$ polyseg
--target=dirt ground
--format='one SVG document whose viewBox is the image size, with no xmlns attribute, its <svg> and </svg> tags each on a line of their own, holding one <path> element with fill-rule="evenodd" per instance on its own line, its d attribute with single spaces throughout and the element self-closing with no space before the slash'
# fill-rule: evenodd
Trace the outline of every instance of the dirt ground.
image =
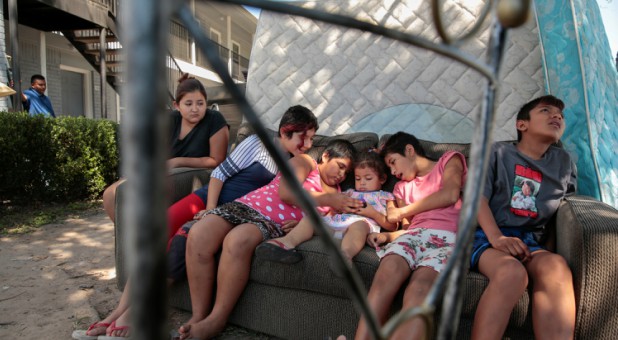
<svg viewBox="0 0 618 340">
<path fill-rule="evenodd" d="M 120 292 L 117 288 L 114 261 L 114 236 L 113 225 L 101 209 L 84 214 L 81 218 L 68 219 L 62 223 L 46 225 L 29 234 L 0 237 L 0 339 L 71 339 L 72 331 L 78 329 L 86 329 L 90 323 L 102 319 L 112 311 L 120 296 Z M 258 335 L 236 327 L 229 327 L 219 339 L 268 339 L 263 335 Z M 188 312 L 172 309 L 169 314 L 169 327 L 176 329 L 191 316 Z"/>
</svg>

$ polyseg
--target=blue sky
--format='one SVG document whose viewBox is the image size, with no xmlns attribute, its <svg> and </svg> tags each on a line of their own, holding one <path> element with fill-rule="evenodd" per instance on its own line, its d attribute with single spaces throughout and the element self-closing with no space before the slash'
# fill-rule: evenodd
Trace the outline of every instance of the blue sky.
<svg viewBox="0 0 618 340">
<path fill-rule="evenodd" d="M 248 6 L 244 6 L 248 11 L 256 17 L 259 17 L 259 14 L 260 10 L 261 9 Z"/>
<path fill-rule="evenodd" d="M 615 57 L 618 52 L 618 0 L 597 0 L 605 27 L 612 54 Z M 259 17 L 260 9 L 251 7 L 245 6 L 254 16 Z"/>
</svg>

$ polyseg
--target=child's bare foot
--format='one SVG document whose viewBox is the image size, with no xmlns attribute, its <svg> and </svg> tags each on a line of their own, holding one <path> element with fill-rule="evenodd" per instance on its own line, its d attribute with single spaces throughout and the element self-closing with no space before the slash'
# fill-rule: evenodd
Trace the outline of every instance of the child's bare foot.
<svg viewBox="0 0 618 340">
<path fill-rule="evenodd" d="M 193 315 L 192 316 L 187 322 L 186 322 L 181 326 L 179 327 L 178 332 L 178 339 L 187 339 L 188 336 L 184 334 L 189 334 L 192 325 L 197 323 L 203 320 L 205 318 L 199 318 Z"/>
<path fill-rule="evenodd" d="M 226 324 L 226 320 L 217 320 L 210 316 L 196 323 L 190 324 L 188 323 L 180 327 L 179 331 L 181 340 L 190 339 L 209 339 L 213 337 L 222 332 Z"/>
</svg>

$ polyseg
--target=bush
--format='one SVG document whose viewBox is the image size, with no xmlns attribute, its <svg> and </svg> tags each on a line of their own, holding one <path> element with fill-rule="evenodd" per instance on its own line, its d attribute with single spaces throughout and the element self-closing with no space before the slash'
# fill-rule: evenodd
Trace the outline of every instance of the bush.
<svg viewBox="0 0 618 340">
<path fill-rule="evenodd" d="M 63 117 L 54 119 L 46 118 L 40 115 L 31 117 L 25 112 L 16 113 L 0 112 L 0 191 L 0 199 L 17 202 L 28 201 L 41 201 L 62 202 L 97 198 L 106 186 L 117 180 L 119 159 L 117 139 L 118 133 L 118 124 L 105 120 L 96 120 L 80 117 Z"/>
</svg>

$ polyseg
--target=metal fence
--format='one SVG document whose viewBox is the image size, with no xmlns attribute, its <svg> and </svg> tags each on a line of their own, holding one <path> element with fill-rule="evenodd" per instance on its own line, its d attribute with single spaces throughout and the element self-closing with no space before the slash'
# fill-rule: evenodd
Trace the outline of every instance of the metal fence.
<svg viewBox="0 0 618 340">
<path fill-rule="evenodd" d="M 482 185 L 468 183 L 485 175 L 496 102 L 497 76 L 505 43 L 506 26 L 517 26 L 524 21 L 529 9 L 529 1 L 509 1 L 519 6 L 498 12 L 496 2 L 488 0 L 476 25 L 462 38 L 455 40 L 447 35 L 441 17 L 441 0 L 432 0 L 433 18 L 441 42 L 435 43 L 418 36 L 357 20 L 348 16 L 322 12 L 279 2 L 251 0 L 217 0 L 221 2 L 257 7 L 271 11 L 289 14 L 365 31 L 429 50 L 472 68 L 487 79 L 481 112 L 476 123 L 470 152 L 468 173 L 459 223 L 458 242 L 446 269 L 438 278 L 422 306 L 398 313 L 381 329 L 365 298 L 366 293 L 359 276 L 343 259 L 320 217 L 314 209 L 309 196 L 296 179 L 281 153 L 269 138 L 266 129 L 228 71 L 228 66 L 220 56 L 219 47 L 208 38 L 186 4 L 181 2 L 173 3 L 163 0 L 134 0 L 123 2 L 125 18 L 132 18 L 124 22 L 127 53 L 127 84 L 125 93 L 128 113 L 122 132 L 124 137 L 123 158 L 128 181 L 127 199 L 128 205 L 125 223 L 135 227 L 129 228 L 128 242 L 135 253 L 129 264 L 132 285 L 141 289 L 132 289 L 134 331 L 131 336 L 136 339 L 158 339 L 166 337 L 163 327 L 166 315 L 164 256 L 165 234 L 164 169 L 164 115 L 160 114 L 165 87 L 157 76 L 164 69 L 167 46 L 167 26 L 172 15 L 184 25 L 225 85 L 248 121 L 274 158 L 282 174 L 298 195 L 300 204 L 323 237 L 326 244 L 336 256 L 344 272 L 350 293 L 365 316 L 369 327 L 375 338 L 383 339 L 388 337 L 398 325 L 412 317 L 420 317 L 428 323 L 428 333 L 433 329 L 432 323 L 438 302 L 442 302 L 441 323 L 438 327 L 437 339 L 455 339 L 462 303 L 461 290 L 470 253 L 470 248 Z M 459 50 L 458 46 L 474 35 L 485 20 L 490 20 L 492 26 L 486 61 L 480 61 Z"/>
</svg>

